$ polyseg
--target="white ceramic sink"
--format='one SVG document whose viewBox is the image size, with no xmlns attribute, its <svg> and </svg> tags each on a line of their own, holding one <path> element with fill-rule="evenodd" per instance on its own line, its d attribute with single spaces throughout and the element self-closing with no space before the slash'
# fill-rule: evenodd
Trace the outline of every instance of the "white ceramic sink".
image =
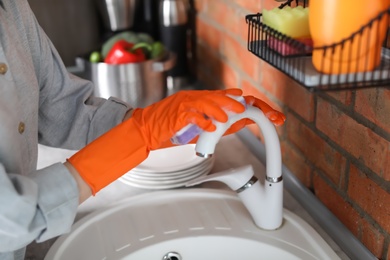
<svg viewBox="0 0 390 260">
<path fill-rule="evenodd" d="M 45 259 L 104 259 L 155 260 L 186 260 L 243 259 L 247 260 L 256 259 L 340 259 L 337 255 L 315 230 L 299 217 L 288 210 L 284 210 L 284 219 L 282 227 L 274 231 L 265 231 L 258 228 L 252 220 L 248 212 L 234 192 L 222 190 L 196 188 L 198 189 L 182 189 L 151 192 L 129 198 L 109 207 L 90 214 L 74 224 L 70 233 L 59 238 L 50 249 Z"/>
</svg>

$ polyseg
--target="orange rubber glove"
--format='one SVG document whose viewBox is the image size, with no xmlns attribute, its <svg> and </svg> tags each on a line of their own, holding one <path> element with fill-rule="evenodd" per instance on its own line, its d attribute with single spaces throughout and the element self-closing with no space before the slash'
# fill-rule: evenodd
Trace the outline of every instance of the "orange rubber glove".
<svg viewBox="0 0 390 260">
<path fill-rule="evenodd" d="M 247 104 L 257 107 L 262 110 L 262 111 L 267 118 L 276 126 L 278 126 L 283 125 L 286 119 L 286 116 L 282 113 L 274 109 L 265 102 L 253 96 L 244 96 L 244 98 Z"/>
<path fill-rule="evenodd" d="M 135 109 L 131 118 L 123 122 L 92 142 L 67 160 L 77 170 L 80 175 L 89 186 L 94 194 L 139 164 L 147 158 L 150 151 L 163 147 L 175 133 L 190 123 L 196 124 L 202 129 L 206 131 L 214 131 L 216 126 L 212 123 L 212 119 L 221 122 L 225 122 L 229 119 L 223 108 L 238 113 L 244 112 L 245 108 L 241 103 L 227 96 L 228 95 L 238 96 L 242 94 L 241 89 L 227 89 L 229 90 L 201 91 L 181 91 L 158 102 L 145 108 L 141 108 Z"/>
<path fill-rule="evenodd" d="M 284 124 L 286 117 L 283 113 L 278 111 L 274 109 L 265 102 L 253 96 L 244 96 L 244 98 L 247 104 L 250 105 L 260 108 L 264 114 L 275 126 L 279 126 Z M 255 123 L 250 119 L 245 118 L 240 120 L 235 123 L 228 129 L 224 135 L 232 134 L 233 133 L 237 132 L 247 125 Z"/>
</svg>

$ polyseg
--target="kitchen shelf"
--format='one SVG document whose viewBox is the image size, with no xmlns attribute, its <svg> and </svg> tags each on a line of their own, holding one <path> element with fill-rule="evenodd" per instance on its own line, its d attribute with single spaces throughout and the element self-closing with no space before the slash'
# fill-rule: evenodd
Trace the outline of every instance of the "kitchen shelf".
<svg viewBox="0 0 390 260">
<path fill-rule="evenodd" d="M 388 29 L 381 51 L 381 62 L 374 70 L 362 72 L 351 72 L 352 70 L 342 73 L 335 73 L 327 74 L 319 72 L 314 66 L 312 62 L 312 52 L 315 51 L 323 53 L 328 56 L 338 51 L 342 52 L 344 47 L 352 43 L 358 39 L 363 39 L 363 33 L 369 33 L 372 28 L 374 23 L 378 23 L 390 15 L 390 8 L 380 14 L 349 37 L 339 42 L 329 46 L 315 47 L 306 42 L 300 42 L 277 31 L 266 25 L 262 21 L 262 13 L 246 15 L 246 20 L 248 27 L 248 50 L 255 55 L 268 63 L 311 91 L 324 90 L 339 90 L 363 88 L 374 87 L 382 87 L 390 85 L 390 51 L 389 47 L 390 39 L 390 30 Z M 302 2 L 289 0 L 278 8 L 283 8 L 293 2 Z M 307 5 L 308 1 L 303 1 L 303 6 Z M 285 50 L 288 49 L 287 56 Z M 335 70 L 331 67 L 332 72 Z"/>
</svg>

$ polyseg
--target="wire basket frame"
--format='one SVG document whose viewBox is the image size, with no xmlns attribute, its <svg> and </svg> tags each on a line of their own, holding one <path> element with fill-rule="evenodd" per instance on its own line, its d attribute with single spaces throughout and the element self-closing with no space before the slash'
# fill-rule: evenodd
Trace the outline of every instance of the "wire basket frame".
<svg viewBox="0 0 390 260">
<path fill-rule="evenodd" d="M 263 23 L 261 13 L 247 15 L 246 20 L 248 27 L 248 50 L 258 57 L 284 73 L 303 86 L 312 90 L 336 90 L 351 89 L 384 86 L 390 85 L 390 35 L 389 24 L 390 8 L 378 15 L 348 37 L 336 43 L 325 46 L 315 47 L 309 42 L 304 42 L 290 37 L 277 31 Z M 373 59 L 364 58 L 364 47 L 370 46 L 379 43 L 380 48 L 372 49 L 371 57 L 378 56 Z M 286 6 L 297 5 L 308 6 L 308 1 L 290 0 L 283 4 L 278 8 L 283 8 Z M 382 39 L 372 36 L 379 35 L 379 30 L 386 30 L 384 37 Z M 349 60 L 345 64 L 341 62 L 342 58 Z M 316 64 L 312 64 L 315 58 Z M 356 62 L 350 62 L 353 58 Z"/>
</svg>

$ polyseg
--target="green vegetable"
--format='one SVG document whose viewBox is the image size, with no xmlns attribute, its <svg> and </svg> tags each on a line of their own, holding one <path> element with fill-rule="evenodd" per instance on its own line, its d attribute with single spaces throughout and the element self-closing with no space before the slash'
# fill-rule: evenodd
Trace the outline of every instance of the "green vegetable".
<svg viewBox="0 0 390 260">
<path fill-rule="evenodd" d="M 89 57 L 89 61 L 92 63 L 97 63 L 101 61 L 102 59 L 101 53 L 99 51 L 95 51 L 91 53 Z"/>
<path fill-rule="evenodd" d="M 139 42 L 144 42 L 150 44 L 151 44 L 155 41 L 154 40 L 149 34 L 145 33 L 138 33 L 137 36 L 139 40 Z"/>
<path fill-rule="evenodd" d="M 117 34 L 108 39 L 102 46 L 102 50 L 101 55 L 102 53 L 103 58 L 105 58 L 107 54 L 115 43 L 120 40 L 126 40 L 127 42 L 135 44 L 139 42 L 140 41 L 136 33 L 130 31 L 126 31 Z"/>
<path fill-rule="evenodd" d="M 150 55 L 151 59 L 152 59 L 162 56 L 165 52 L 165 48 L 163 44 L 161 42 L 157 41 L 152 44 L 152 49 Z"/>
</svg>

